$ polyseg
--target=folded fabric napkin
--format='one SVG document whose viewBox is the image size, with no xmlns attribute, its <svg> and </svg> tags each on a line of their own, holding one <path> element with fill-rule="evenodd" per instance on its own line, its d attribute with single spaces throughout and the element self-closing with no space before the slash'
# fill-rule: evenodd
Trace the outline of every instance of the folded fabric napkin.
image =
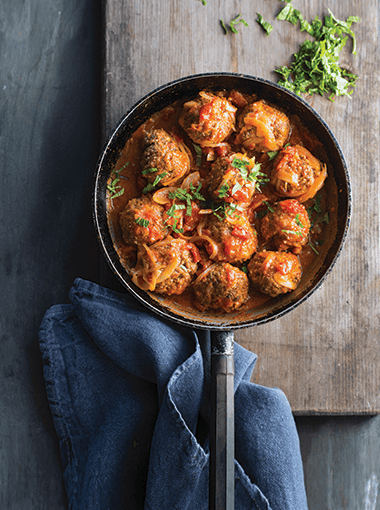
<svg viewBox="0 0 380 510">
<path fill-rule="evenodd" d="M 78 278 L 70 292 L 71 305 L 55 305 L 47 311 L 41 325 L 39 337 L 44 364 L 44 375 L 49 402 L 60 444 L 64 479 L 70 508 L 76 510 L 175 510 L 208 510 L 209 457 L 208 440 L 209 355 L 210 333 L 183 327 L 156 317 L 130 296 L 114 292 Z M 236 435 L 235 484 L 235 510 L 307 510 L 298 435 L 288 402 L 281 390 L 259 386 L 249 382 L 257 356 L 235 343 L 235 431 Z"/>
</svg>

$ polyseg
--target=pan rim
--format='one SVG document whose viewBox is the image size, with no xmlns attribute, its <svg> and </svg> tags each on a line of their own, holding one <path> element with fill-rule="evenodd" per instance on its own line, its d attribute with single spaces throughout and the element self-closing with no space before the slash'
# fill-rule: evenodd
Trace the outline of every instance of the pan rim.
<svg viewBox="0 0 380 510">
<path fill-rule="evenodd" d="M 111 269 L 128 291 L 139 301 L 149 309 L 160 316 L 183 326 L 217 331 L 241 329 L 264 324 L 282 317 L 293 310 L 304 302 L 318 290 L 325 281 L 335 265 L 343 249 L 348 233 L 352 209 L 351 185 L 348 167 L 341 148 L 334 134 L 319 113 L 302 98 L 283 87 L 269 80 L 247 74 L 224 72 L 210 72 L 191 75 L 174 80 L 158 87 L 141 98 L 124 114 L 116 125 L 101 152 L 96 167 L 94 186 L 92 210 L 95 229 L 102 251 Z M 337 233 L 338 245 L 332 258 L 322 275 L 318 276 L 309 289 L 294 301 L 261 316 L 254 318 L 241 320 L 234 318 L 223 321 L 220 316 L 196 319 L 184 317 L 150 298 L 149 294 L 136 287 L 132 282 L 128 282 L 123 274 L 127 272 L 121 264 L 113 245 L 108 227 L 105 232 L 104 225 L 107 221 L 104 201 L 100 200 L 100 192 L 102 188 L 101 174 L 105 158 L 124 125 L 132 115 L 152 98 L 171 89 L 177 85 L 183 86 L 200 79 L 212 79 L 214 78 L 227 78 L 242 79 L 276 89 L 299 103 L 320 123 L 334 146 L 343 169 L 346 196 L 345 209 L 346 213 L 343 225 Z"/>
</svg>

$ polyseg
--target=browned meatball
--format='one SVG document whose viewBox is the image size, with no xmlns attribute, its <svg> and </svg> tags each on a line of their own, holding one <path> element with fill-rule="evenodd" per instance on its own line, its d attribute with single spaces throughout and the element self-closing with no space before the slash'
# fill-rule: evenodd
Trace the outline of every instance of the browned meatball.
<svg viewBox="0 0 380 510">
<path fill-rule="evenodd" d="M 218 158 L 212 165 L 211 169 L 206 179 L 207 188 L 210 198 L 216 201 L 222 201 L 245 204 L 249 204 L 255 191 L 256 181 L 253 177 L 254 173 L 255 162 L 254 158 L 250 159 L 239 153 L 234 153 L 227 156 Z"/>
<path fill-rule="evenodd" d="M 205 237 L 207 242 L 206 249 L 211 259 L 214 260 L 233 263 L 241 262 L 249 259 L 257 249 L 257 233 L 251 225 L 244 211 L 237 211 L 232 215 L 226 214 L 225 217 L 213 214 L 209 215 L 205 225 L 200 231 L 201 237 Z M 224 211 L 229 211 L 226 207 Z"/>
<path fill-rule="evenodd" d="M 150 184 L 149 188 L 155 189 L 157 187 L 172 185 L 185 176 L 190 171 L 190 158 L 184 144 L 162 129 L 156 129 L 146 133 L 143 140 L 144 151 L 141 164 L 142 166 L 142 174 Z"/>
<path fill-rule="evenodd" d="M 249 281 L 247 275 L 242 271 L 236 267 L 228 263 L 214 263 L 200 274 L 194 283 L 193 288 L 196 300 L 195 303 L 198 309 L 202 310 L 211 309 L 220 309 L 226 312 L 232 311 L 240 307 L 248 298 Z"/>
<path fill-rule="evenodd" d="M 152 201 L 149 197 L 145 197 L 137 198 L 129 200 L 125 207 L 121 212 L 119 221 L 124 241 L 129 245 L 135 245 L 145 243 L 149 245 L 163 239 L 167 236 L 167 229 L 163 218 L 164 208 L 160 205 Z"/>
<path fill-rule="evenodd" d="M 286 252 L 281 252 L 266 251 L 256 253 L 248 264 L 248 272 L 250 280 L 253 286 L 261 292 L 270 295 L 272 298 L 296 289 L 301 279 L 302 271 L 300 263 L 296 255 Z"/>
<path fill-rule="evenodd" d="M 237 109 L 225 98 L 216 96 L 208 92 L 202 91 L 199 98 L 195 99 L 184 104 L 182 112 L 179 119 L 179 123 L 187 133 L 193 142 L 204 147 L 217 145 L 227 139 L 233 131 L 235 126 L 235 113 Z"/>
<path fill-rule="evenodd" d="M 181 294 L 191 282 L 196 272 L 200 258 L 199 250 L 193 243 L 180 239 L 175 239 L 169 236 L 164 240 L 158 242 L 151 246 L 143 245 L 139 247 L 136 267 L 131 271 L 132 277 L 132 281 L 139 287 L 144 290 L 148 290 L 167 295 L 177 294 Z"/>
<path fill-rule="evenodd" d="M 262 101 L 259 101 L 247 106 L 238 120 L 238 135 L 236 139 L 236 144 L 241 144 L 247 149 L 262 152 L 277 151 L 284 145 L 289 135 L 290 129 L 290 123 L 288 117 L 282 112 L 276 108 L 269 105 Z"/>
<path fill-rule="evenodd" d="M 297 198 L 300 202 L 304 202 L 308 199 L 313 197 L 322 186 L 327 175 L 326 169 L 326 165 L 323 164 L 316 158 L 304 147 L 297 145 L 283 148 L 279 153 L 275 160 L 271 175 L 271 182 L 275 187 L 278 194 L 284 197 L 288 197 Z"/>
<path fill-rule="evenodd" d="M 277 203 L 270 206 L 268 213 L 261 220 L 260 229 L 264 242 L 272 241 L 275 248 L 279 250 L 286 250 L 290 249 L 293 253 L 297 254 L 301 252 L 302 248 L 308 241 L 308 236 L 310 228 L 310 221 L 305 207 L 295 199 L 289 199 Z"/>
</svg>

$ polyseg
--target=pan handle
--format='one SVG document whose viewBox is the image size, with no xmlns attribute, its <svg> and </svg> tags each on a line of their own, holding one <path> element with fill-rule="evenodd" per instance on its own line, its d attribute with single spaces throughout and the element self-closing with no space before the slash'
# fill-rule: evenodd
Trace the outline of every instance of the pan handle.
<svg viewBox="0 0 380 510">
<path fill-rule="evenodd" d="M 235 438 L 234 423 L 234 331 L 211 331 L 211 378 L 210 401 L 210 472 L 209 495 L 209 510 L 234 510 L 235 483 L 234 468 Z"/>
</svg>

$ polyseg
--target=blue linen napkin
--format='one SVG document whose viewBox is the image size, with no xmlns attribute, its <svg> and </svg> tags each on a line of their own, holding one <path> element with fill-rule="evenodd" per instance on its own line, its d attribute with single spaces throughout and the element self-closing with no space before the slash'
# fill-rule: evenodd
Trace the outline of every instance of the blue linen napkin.
<svg viewBox="0 0 380 510">
<path fill-rule="evenodd" d="M 71 510 L 208 510 L 209 455 L 207 431 L 208 416 L 210 336 L 207 331 L 195 331 L 156 317 L 130 296 L 114 292 L 78 278 L 70 291 L 71 305 L 55 305 L 46 312 L 40 328 L 39 336 L 47 394 L 61 450 L 64 481 Z M 298 436 L 288 401 L 282 391 L 259 386 L 249 382 L 257 356 L 235 343 L 235 431 L 236 435 L 235 482 L 235 510 L 306 510 L 307 506 Z"/>
</svg>

